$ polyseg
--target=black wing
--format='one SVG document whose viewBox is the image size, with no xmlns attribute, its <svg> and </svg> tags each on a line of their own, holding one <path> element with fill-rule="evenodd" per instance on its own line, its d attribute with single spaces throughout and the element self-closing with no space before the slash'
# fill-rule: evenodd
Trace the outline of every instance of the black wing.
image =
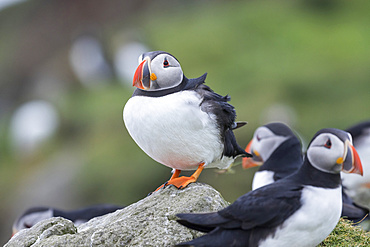
<svg viewBox="0 0 370 247">
<path fill-rule="evenodd" d="M 293 183 L 288 180 L 281 180 L 250 192 L 240 197 L 232 204 L 228 207 L 220 211 L 219 214 L 224 217 L 241 223 L 240 227 L 244 230 L 248 230 L 257 227 L 267 227 L 269 228 L 278 226 L 286 219 L 302 206 L 300 201 L 302 188 L 304 186 Z"/>
<path fill-rule="evenodd" d="M 249 233 L 242 230 L 235 229 L 231 230 L 217 228 L 213 231 L 208 234 L 201 237 L 188 242 L 175 245 L 177 247 L 183 247 L 187 246 L 198 247 L 226 247 L 224 246 L 231 247 L 257 247 L 257 245 L 250 244 L 248 243 L 249 239 Z"/>
<path fill-rule="evenodd" d="M 224 148 L 223 155 L 230 157 L 235 157 L 240 155 L 245 156 L 252 156 L 247 153 L 237 144 L 236 139 L 234 135 L 233 130 L 246 124 L 241 122 L 237 123 L 235 121 L 236 117 L 236 113 L 234 107 L 227 102 L 231 100 L 229 96 L 222 96 L 216 93 L 206 85 L 202 84 L 197 85 L 194 90 L 201 96 L 203 100 L 200 105 L 201 110 L 216 117 L 217 124 L 220 129 L 220 137 L 224 144 Z"/>
<path fill-rule="evenodd" d="M 202 214 L 180 214 L 177 216 L 181 219 L 178 222 L 190 228 L 210 233 L 205 236 L 214 235 L 215 231 L 220 231 L 235 232 L 238 236 L 240 231 L 244 231 L 244 236 L 248 236 L 248 242 L 252 244 L 257 243 L 262 238 L 274 233 L 277 227 L 282 224 L 285 220 L 300 208 L 301 204 L 300 200 L 301 196 L 302 186 L 288 180 L 282 182 L 279 181 L 250 192 L 240 197 L 232 204 L 219 212 Z"/>
</svg>

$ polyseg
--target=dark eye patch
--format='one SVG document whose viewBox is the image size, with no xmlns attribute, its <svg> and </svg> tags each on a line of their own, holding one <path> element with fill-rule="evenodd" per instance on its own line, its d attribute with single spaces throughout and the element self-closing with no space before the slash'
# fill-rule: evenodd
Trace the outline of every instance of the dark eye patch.
<svg viewBox="0 0 370 247">
<path fill-rule="evenodd" d="M 163 67 L 168 67 L 169 66 L 169 62 L 168 61 L 166 57 L 163 63 Z"/>
</svg>

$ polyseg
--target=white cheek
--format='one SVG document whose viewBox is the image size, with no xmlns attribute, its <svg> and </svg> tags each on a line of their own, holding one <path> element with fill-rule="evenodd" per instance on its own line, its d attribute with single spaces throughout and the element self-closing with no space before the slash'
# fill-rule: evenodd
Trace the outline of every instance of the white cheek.
<svg viewBox="0 0 370 247">
<path fill-rule="evenodd" d="M 288 137 L 276 136 L 268 138 L 264 139 L 263 139 L 260 141 L 254 140 L 256 141 L 255 150 L 257 150 L 260 154 L 263 160 L 266 161 L 271 155 L 282 143 L 288 139 Z"/>
<path fill-rule="evenodd" d="M 327 149 L 323 147 L 311 147 L 307 152 L 307 157 L 311 164 L 312 165 L 319 170 L 326 172 L 335 173 L 340 171 L 341 169 L 341 165 L 336 166 L 336 162 L 337 158 L 341 157 L 341 154 L 331 149 Z"/>
<path fill-rule="evenodd" d="M 175 68 L 164 68 L 160 70 L 156 73 L 158 79 L 156 81 L 161 88 L 169 88 L 174 87 L 178 85 L 182 82 L 183 76 L 183 72 L 182 74 L 181 68 L 177 67 L 173 67 Z"/>
</svg>

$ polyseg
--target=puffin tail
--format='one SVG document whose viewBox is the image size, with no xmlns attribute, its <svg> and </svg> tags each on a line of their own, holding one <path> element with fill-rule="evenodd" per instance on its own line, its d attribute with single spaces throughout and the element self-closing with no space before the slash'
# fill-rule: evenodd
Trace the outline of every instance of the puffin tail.
<svg viewBox="0 0 370 247">
<path fill-rule="evenodd" d="M 209 232 L 213 230 L 218 226 L 227 223 L 229 220 L 225 218 L 218 214 L 218 212 L 212 212 L 210 213 L 189 213 L 177 214 L 176 216 L 180 218 L 177 222 L 187 227 L 198 231 L 205 232 Z"/>
<path fill-rule="evenodd" d="M 192 240 L 188 242 L 180 243 L 174 246 L 183 247 L 187 247 L 191 246 L 196 247 L 214 247 L 237 246 L 249 246 L 249 242 L 250 234 L 248 231 L 244 231 L 240 229 L 224 229 L 218 228 L 213 231 L 196 239 Z"/>
<path fill-rule="evenodd" d="M 239 122 L 234 122 L 234 125 L 232 126 L 232 130 L 234 130 L 244 126 L 248 123 L 244 121 L 237 121 Z"/>
<path fill-rule="evenodd" d="M 236 141 L 235 135 L 231 129 L 228 129 L 225 134 L 224 138 L 224 148 L 223 155 L 235 158 L 240 156 L 243 157 L 252 157 L 252 155 L 244 150 L 243 148 L 239 146 L 239 145 Z"/>
</svg>

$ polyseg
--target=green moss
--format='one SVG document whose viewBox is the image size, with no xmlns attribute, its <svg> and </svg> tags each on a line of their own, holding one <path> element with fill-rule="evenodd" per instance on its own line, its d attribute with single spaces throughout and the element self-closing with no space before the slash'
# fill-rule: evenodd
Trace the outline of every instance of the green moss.
<svg viewBox="0 0 370 247">
<path fill-rule="evenodd" d="M 349 221 L 341 218 L 338 224 L 331 234 L 318 246 L 333 247 L 342 246 L 349 247 L 353 247 L 370 246 L 370 233 L 365 231 L 359 226 L 355 226 Z"/>
</svg>

